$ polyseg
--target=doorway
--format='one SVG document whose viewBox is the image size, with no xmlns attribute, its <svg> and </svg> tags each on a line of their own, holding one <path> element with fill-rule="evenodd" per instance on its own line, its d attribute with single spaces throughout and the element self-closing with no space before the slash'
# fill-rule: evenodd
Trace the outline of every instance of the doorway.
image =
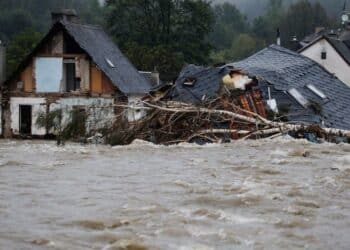
<svg viewBox="0 0 350 250">
<path fill-rule="evenodd" d="M 32 106 L 30 105 L 20 105 L 19 108 L 19 116 L 20 134 L 26 135 L 30 135 L 31 134 L 32 126 Z"/>
</svg>

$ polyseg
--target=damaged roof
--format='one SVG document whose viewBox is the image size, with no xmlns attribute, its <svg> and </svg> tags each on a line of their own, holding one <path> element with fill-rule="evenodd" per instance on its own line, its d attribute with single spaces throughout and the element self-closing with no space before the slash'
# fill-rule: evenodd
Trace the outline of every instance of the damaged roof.
<svg viewBox="0 0 350 250">
<path fill-rule="evenodd" d="M 323 123 L 325 127 L 339 128 L 344 129 L 350 129 L 350 88 L 320 65 L 312 60 L 302 55 L 276 45 L 271 46 L 242 61 L 231 64 L 235 67 L 255 76 L 259 79 L 261 79 L 272 85 L 278 91 L 285 93 L 285 97 L 276 97 L 277 103 L 285 101 L 283 98 L 288 98 L 291 100 L 290 105 L 290 110 L 300 111 L 300 114 L 296 114 L 293 118 L 293 120 L 311 123 Z M 308 100 L 320 106 L 320 114 L 316 114 L 311 107 L 304 109 L 286 92 L 294 87 L 300 94 Z M 311 84 L 326 95 L 326 99 L 321 98 L 307 87 Z"/>
<path fill-rule="evenodd" d="M 220 88 L 223 75 L 223 71 L 221 68 L 209 67 L 205 67 L 193 65 L 186 65 L 182 70 L 178 78 L 175 83 L 174 87 L 170 93 L 169 96 L 172 100 L 177 101 L 195 104 L 196 105 L 201 103 L 216 96 L 218 91 Z M 192 85 L 187 85 L 183 84 L 188 80 L 189 77 L 193 83 Z"/>
<path fill-rule="evenodd" d="M 191 65 L 184 68 L 181 73 L 171 94 L 171 97 L 176 100 L 198 104 L 204 96 L 211 97 L 216 96 L 222 81 L 222 77 L 228 73 L 233 68 L 242 71 L 252 78 L 256 78 L 263 93 L 264 99 L 268 99 L 267 87 L 271 87 L 272 98 L 276 98 L 279 108 L 281 104 L 288 106 L 288 117 L 290 121 L 304 122 L 310 124 L 319 124 L 328 127 L 344 129 L 350 129 L 350 88 L 321 66 L 312 60 L 302 55 L 276 45 L 272 45 L 246 59 L 238 62 L 227 64 L 221 67 L 208 68 Z M 300 103 L 287 92 L 294 88 L 307 100 L 314 105 L 303 107 Z M 186 86 L 182 83 L 189 77 L 196 78 L 196 83 L 192 86 Z M 310 85 L 314 86 L 319 91 L 325 94 L 326 98 L 322 98 L 310 89 Z M 319 110 L 315 112 L 317 106 Z"/>
<path fill-rule="evenodd" d="M 129 95 L 132 94 L 143 94 L 148 93 L 151 88 L 151 83 L 141 75 L 129 60 L 129 59 L 125 57 L 118 47 L 100 26 L 90 25 L 65 21 L 57 21 L 48 33 L 33 52 L 23 61 L 14 75 L 15 75 L 23 68 L 30 58 L 32 58 L 41 46 L 46 42 L 48 38 L 58 30 L 65 30 L 77 43 L 91 58 L 93 62 L 97 65 L 99 69 L 105 73 L 105 74 L 116 87 L 124 93 Z"/>
</svg>

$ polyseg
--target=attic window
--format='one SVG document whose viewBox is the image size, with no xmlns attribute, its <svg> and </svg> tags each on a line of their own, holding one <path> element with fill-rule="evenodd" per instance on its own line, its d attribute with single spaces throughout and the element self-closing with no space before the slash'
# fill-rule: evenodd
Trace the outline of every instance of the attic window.
<svg viewBox="0 0 350 250">
<path fill-rule="evenodd" d="M 288 90 L 288 93 L 301 105 L 305 108 L 307 107 L 309 103 L 307 99 L 296 89 L 294 88 L 292 88 Z"/>
<path fill-rule="evenodd" d="M 196 81 L 196 79 L 194 78 L 186 78 L 184 82 L 183 81 L 183 85 L 188 86 L 194 86 L 194 85 Z"/>
<path fill-rule="evenodd" d="M 107 58 L 105 58 L 106 61 L 111 68 L 115 68 L 115 65 Z"/>
<path fill-rule="evenodd" d="M 321 54 L 321 58 L 322 60 L 326 60 L 327 58 L 327 52 L 326 51 L 322 51 Z"/>
<path fill-rule="evenodd" d="M 322 91 L 317 88 L 312 84 L 309 84 L 305 86 L 311 91 L 318 96 L 323 99 L 326 99 L 327 97 Z"/>
</svg>

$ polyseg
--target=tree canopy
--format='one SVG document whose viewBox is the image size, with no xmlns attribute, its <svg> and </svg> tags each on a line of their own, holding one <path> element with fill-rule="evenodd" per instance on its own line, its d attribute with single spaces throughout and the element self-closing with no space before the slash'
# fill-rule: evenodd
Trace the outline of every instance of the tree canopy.
<svg viewBox="0 0 350 250">
<path fill-rule="evenodd" d="M 50 12 L 62 8 L 76 8 L 83 22 L 103 25 L 119 46 L 139 70 L 152 70 L 156 68 L 161 74 L 162 79 L 171 80 L 176 77 L 179 71 L 185 63 L 208 64 L 239 60 L 246 57 L 276 41 L 276 30 L 280 27 L 282 39 L 282 45 L 288 47 L 288 41 L 294 36 L 301 40 L 305 35 L 313 32 L 316 27 L 322 26 L 330 28 L 337 28 L 338 18 L 334 13 L 340 13 L 343 7 L 344 0 L 233 0 L 229 1 L 189 0 L 106 0 L 106 4 L 103 8 L 97 0 L 0 0 L 0 40 L 8 46 L 8 71 L 13 70 L 16 65 L 51 26 Z"/>
<path fill-rule="evenodd" d="M 206 38 L 212 27 L 213 20 L 213 14 L 209 1 L 199 0 L 155 0 L 151 1 L 137 0 L 108 0 L 107 5 L 106 25 L 109 31 L 122 49 L 129 57 L 134 64 L 139 67 L 143 66 L 145 70 L 151 70 L 156 67 L 159 69 L 163 77 L 169 79 L 175 77 L 181 66 L 184 62 L 202 64 L 207 63 L 211 47 Z"/>
</svg>

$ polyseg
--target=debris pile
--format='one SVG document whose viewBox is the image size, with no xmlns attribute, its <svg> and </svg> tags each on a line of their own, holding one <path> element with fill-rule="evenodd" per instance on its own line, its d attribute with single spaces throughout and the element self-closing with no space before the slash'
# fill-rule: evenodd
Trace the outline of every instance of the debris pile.
<svg viewBox="0 0 350 250">
<path fill-rule="evenodd" d="M 271 121 L 267 119 L 264 109 L 258 109 L 254 112 L 243 108 L 243 103 L 237 104 L 237 101 L 241 99 L 241 94 L 232 101 L 228 101 L 229 96 L 223 96 L 205 104 L 200 107 L 185 103 L 172 101 L 143 101 L 144 109 L 146 109 L 148 114 L 144 119 L 123 127 L 119 125 L 113 129 L 108 137 L 107 142 L 111 144 L 129 144 L 135 139 L 140 139 L 149 141 L 159 144 L 171 144 L 183 142 L 210 143 L 217 143 L 240 139 L 250 139 L 273 138 L 285 134 L 290 134 L 295 137 L 306 138 L 313 136 L 317 142 L 325 141 L 338 142 L 340 137 L 343 142 L 350 142 L 350 131 L 337 129 L 322 128 L 316 125 L 305 125 Z M 244 95 L 255 96 L 253 107 L 259 107 L 259 95 L 255 92 L 249 93 L 245 92 Z"/>
</svg>

